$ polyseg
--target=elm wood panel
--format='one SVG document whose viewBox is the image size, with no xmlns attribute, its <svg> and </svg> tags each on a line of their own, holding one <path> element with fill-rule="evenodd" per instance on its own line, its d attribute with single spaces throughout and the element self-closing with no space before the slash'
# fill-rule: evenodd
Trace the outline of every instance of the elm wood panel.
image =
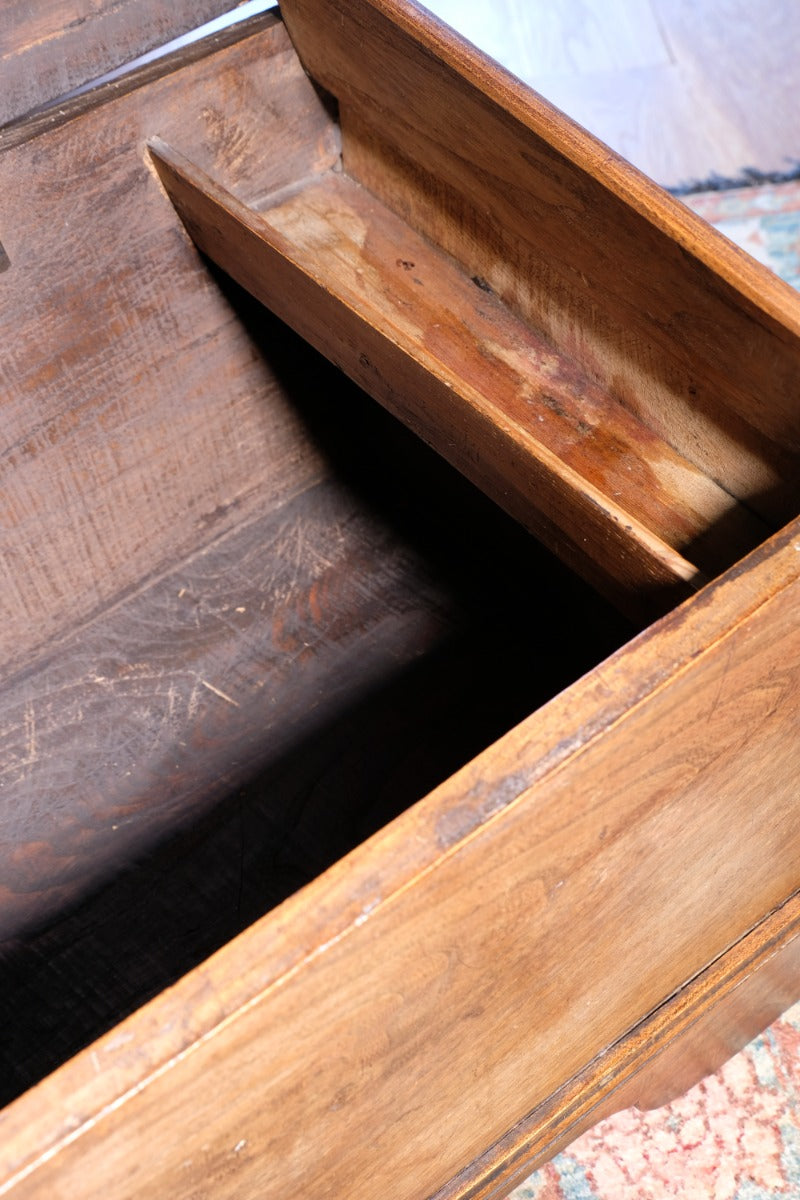
<svg viewBox="0 0 800 1200">
<path fill-rule="evenodd" d="M 797 898 L 756 930 L 756 937 L 763 937 L 768 929 L 773 940 L 767 944 L 761 961 L 748 961 L 744 977 L 732 979 L 726 974 L 724 994 L 718 980 L 728 956 L 722 962 L 718 971 L 711 973 L 706 983 L 706 1007 L 696 1014 L 696 1020 L 686 1034 L 661 1053 L 642 1078 L 630 1083 L 620 1098 L 626 1106 L 635 1105 L 642 1109 L 654 1109 L 671 1102 L 719 1068 L 776 1020 L 795 1003 L 800 995 L 800 939 L 797 921 L 786 927 L 790 908 L 797 912 Z"/>
<path fill-rule="evenodd" d="M 48 663 L 5 688 L 0 710 L 0 942 L 24 936 L 106 882 L 147 849 L 231 793 L 255 771 L 280 762 L 299 740 L 313 738 L 341 711 L 453 633 L 457 621 L 448 592 L 426 571 L 422 560 L 375 517 L 360 511 L 345 489 L 327 480 L 241 529 L 237 529 L 57 646 Z"/>
<path fill-rule="evenodd" d="M 615 1045 L 614 1044 L 489 1151 L 437 1193 L 431 1200 L 502 1200 L 531 1173 L 599 1121 L 626 1107 L 656 1107 L 671 1100 L 717 1069 L 790 1006 L 800 993 L 800 900 L 794 896 Z"/>
<path fill-rule="evenodd" d="M 319 1191 L 359 1199 L 390 1188 L 398 1200 L 432 1194 L 737 941 L 797 889 L 796 728 L 800 700 L 796 670 L 799 525 L 794 525 L 523 723 L 437 790 L 154 1002 L 7 1109 L 0 1124 L 6 1151 L 3 1193 L 28 1197 L 194 1195 L 198 1186 L 216 1197 Z"/>
<path fill-rule="evenodd" d="M 320 665 L 296 666 L 292 686 L 273 669 L 273 699 L 284 702 L 285 713 L 276 719 L 272 703 L 250 704 L 250 741 L 238 735 L 241 708 L 225 721 L 210 711 L 191 720 L 174 742 L 176 760 L 185 760 L 187 734 L 199 760 L 178 780 L 172 768 L 168 803 L 173 828 L 165 832 L 166 820 L 152 813 L 148 826 L 143 802 L 125 818 L 156 841 L 124 859 L 107 885 L 74 908 L 61 908 L 54 923 L 3 945 L 0 958 L 0 1104 L 11 1100 L 180 976 L 419 797 L 554 691 L 565 661 L 554 648 L 570 641 L 573 658 L 595 613 L 571 606 L 559 590 L 537 588 L 533 567 L 525 571 L 487 546 L 487 559 L 501 581 L 494 595 L 447 614 L 428 608 L 418 580 L 408 571 L 385 597 L 386 615 L 349 639 L 351 657 L 330 671 L 332 652 L 320 654 Z M 151 698 L 143 669 L 138 694 L 131 683 L 113 707 L 126 717 L 116 743 L 132 741 L 142 709 L 157 721 L 160 697 Z M 229 788 L 254 761 L 263 761 L 259 769 L 209 807 L 213 794 Z M 363 602 L 353 615 L 341 613 L 339 627 L 370 618 Z M 113 736 L 98 746 L 97 755 L 114 762 Z M 241 707 L 247 671 L 233 673 Z M 351 591 L 367 591 L 363 570 L 350 580 Z M 160 792 L 151 786 L 148 802 L 156 810 Z M 443 599 L 455 602 L 448 579 Z M 389 587 L 391 562 L 382 567 Z M 305 714 L 299 700 L 310 697 Z"/>
<path fill-rule="evenodd" d="M 0 714 L 0 877 L 5 885 L 0 950 L 0 1105 L 20 1093 L 342 855 L 631 635 L 629 627 L 442 460 L 311 350 L 245 295 L 230 296 L 243 323 L 258 322 L 278 377 L 292 379 L 292 394 L 307 434 L 328 465 L 324 482 L 225 535 L 49 650 L 49 657 L 4 685 Z"/>
<path fill-rule="evenodd" d="M 195 28 L 235 6 L 230 0 L 99 0 L 38 0 L 34 6 L 27 0 L 6 0 L 3 7 L 0 71 L 4 84 L 0 98 L 0 125 L 7 122 Z"/>
<path fill-rule="evenodd" d="M 185 237 L 151 169 L 143 141 L 155 130 L 186 139 L 199 160 L 248 200 L 331 164 L 338 155 L 337 131 L 297 61 L 281 24 L 274 17 L 264 31 L 0 155 L 0 235 L 12 264 L 0 278 L 0 373 L 3 395 L 2 506 L 4 586 L 0 600 L 0 658 L 7 666 L 28 661 L 38 647 L 263 504 L 295 493 L 321 474 L 321 466 L 306 449 L 292 401 Z M 264 119 L 269 125 L 272 153 L 264 154 Z"/>
<path fill-rule="evenodd" d="M 492 286 L 686 458 L 773 523 L 786 521 L 798 511 L 797 464 L 800 447 L 796 399 L 800 377 L 800 300 L 791 289 L 550 106 L 408 0 L 357 0 L 353 3 L 288 0 L 281 12 L 309 73 L 340 100 L 345 169 Z"/>
<path fill-rule="evenodd" d="M 600 461 L 588 482 L 534 435 L 530 411 L 515 395 L 520 381 L 534 379 L 558 410 L 572 401 L 559 395 L 580 386 L 580 374 L 533 339 L 536 352 L 546 354 L 550 362 L 538 365 L 523 354 L 527 331 L 506 328 L 505 314 L 487 315 L 491 302 L 443 257 L 431 259 L 430 251 L 353 186 L 333 178 L 324 185 L 321 202 L 346 199 L 350 207 L 336 219 L 320 220 L 310 202 L 300 212 L 308 227 L 305 236 L 293 223 L 290 237 L 282 234 L 282 208 L 270 209 L 264 216 L 249 209 L 160 140 L 150 143 L 161 178 L 196 244 L 449 460 L 636 619 L 664 611 L 698 584 L 698 571 L 619 503 L 596 486 L 599 470 L 621 450 L 614 436 L 625 428 L 620 421 L 609 432 L 609 444 L 593 443 Z M 426 306 L 419 275 L 397 288 L 395 281 L 413 259 L 432 291 Z M 680 463 L 652 445 L 650 463 L 680 476 Z M 471 362 L 468 348 L 472 331 L 483 337 L 494 362 L 491 374 L 479 344 Z M 474 330 L 453 327 L 453 317 L 464 311 L 465 294 Z M 389 268 L 374 279 L 373 249 L 389 256 Z M 701 497 L 704 480 L 694 481 L 688 469 L 679 480 Z M 504 365 L 512 367 L 504 393 L 501 371 Z M 370 231 L 383 245 L 365 249 Z M 609 488 L 621 487 L 625 462 Z M 691 507 L 676 499 L 681 508 L 673 528 Z M 648 446 L 646 435 L 634 436 L 638 449 Z M 569 377 L 565 387 L 556 378 L 561 371 Z M 268 224 L 274 215 L 279 233 Z M 292 211 L 302 199 L 287 202 Z M 723 513 L 719 497 L 710 498 Z"/>
</svg>

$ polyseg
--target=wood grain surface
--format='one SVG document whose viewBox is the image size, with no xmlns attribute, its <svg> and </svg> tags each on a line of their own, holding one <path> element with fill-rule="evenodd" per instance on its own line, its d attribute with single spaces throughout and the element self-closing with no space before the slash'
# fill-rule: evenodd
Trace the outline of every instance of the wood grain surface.
<svg viewBox="0 0 800 1200">
<path fill-rule="evenodd" d="M 251 215 L 280 203 L 280 220 L 310 215 L 291 194 L 338 165 L 340 143 L 331 103 L 307 81 L 279 23 L 270 18 L 258 33 L 48 129 L 19 127 L 0 158 L 0 236 L 11 264 L 0 278 L 4 397 L 2 661 L 7 686 L 0 707 L 6 939 L 0 958 L 9 1094 L 76 1054 L 0 1112 L 0 1194 L 21 1200 L 318 1195 L 489 1198 L 611 1104 L 660 1099 L 670 1073 L 688 1083 L 701 1053 L 710 1064 L 790 996 L 796 975 L 797 822 L 800 523 L 791 524 L 675 611 L 527 717 L 523 716 L 589 664 L 608 617 L 510 526 L 198 256 L 151 166 L 147 141 L 173 143 Z M 302 50 L 342 102 L 347 167 L 465 267 L 543 335 L 681 456 L 776 521 L 795 503 L 796 310 L 785 291 L 716 241 L 647 184 L 407 6 L 287 0 Z M 480 171 L 454 147 L 466 128 L 480 151 Z M 530 295 L 519 283 L 538 258 Z"/>
<path fill-rule="evenodd" d="M 184 980 L 3 1112 L 5 1192 L 30 1197 L 193 1195 L 199 1186 L 216 1196 L 280 1196 L 303 1189 L 365 1198 L 390 1187 L 399 1200 L 433 1193 L 736 942 L 797 889 L 798 843 L 795 788 L 798 766 L 797 603 L 799 526 L 794 525 L 730 573 L 530 718 L 420 803 Z"/>
<path fill-rule="evenodd" d="M 235 7 L 232 0 L 103 0 L 38 0 L 34 5 L 24 0 L 9 0 L 4 4 L 0 34 L 0 75 L 4 81 L 0 101 L 0 125 L 22 116 L 28 111 L 62 95 Z"/>
<path fill-rule="evenodd" d="M 156 132 L 186 140 L 208 169 L 219 171 L 236 193 L 247 200 L 335 162 L 339 145 L 330 118 L 297 62 L 281 24 L 268 14 L 261 32 L 0 154 L 0 237 L 11 263 L 0 277 L 0 321 L 3 439 L 0 457 L 3 587 L 0 599 L 0 661 L 6 670 L 29 664 L 39 648 L 267 503 L 279 503 L 321 475 L 321 464 L 295 450 L 302 429 L 277 380 L 186 238 L 151 169 L 144 141 Z M 273 155 L 262 154 L 264 113 L 268 114 Z"/>
<path fill-rule="evenodd" d="M 345 170 L 480 277 L 606 387 L 618 401 L 719 484 L 774 523 L 787 521 L 798 511 L 797 464 L 800 438 L 794 401 L 800 373 L 800 299 L 794 291 L 510 77 L 504 76 L 466 44 L 457 42 L 413 4 L 370 0 L 321 6 L 313 0 L 290 0 L 282 12 L 307 69 L 340 100 Z"/>
</svg>

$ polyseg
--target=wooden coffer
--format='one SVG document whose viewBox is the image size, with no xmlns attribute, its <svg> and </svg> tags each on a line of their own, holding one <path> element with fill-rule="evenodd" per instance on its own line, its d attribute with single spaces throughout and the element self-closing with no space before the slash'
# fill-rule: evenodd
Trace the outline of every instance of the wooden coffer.
<svg viewBox="0 0 800 1200">
<path fill-rule="evenodd" d="M 613 1108 L 662 1103 L 714 1068 L 799 996 L 799 869 L 800 297 L 410 0 L 295 0 L 62 100 L 53 99 L 225 6 L 129 2 L 12 7 L 6 21 L 0 171 L 3 588 L 0 783 L 2 1195 L 16 1198 L 500 1198 L 537 1164 Z"/>
</svg>

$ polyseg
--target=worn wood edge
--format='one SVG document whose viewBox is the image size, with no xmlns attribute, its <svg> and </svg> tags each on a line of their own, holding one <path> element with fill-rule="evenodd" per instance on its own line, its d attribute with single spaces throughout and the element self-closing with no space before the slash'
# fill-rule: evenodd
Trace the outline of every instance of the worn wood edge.
<svg viewBox="0 0 800 1200">
<path fill-rule="evenodd" d="M 134 68 L 121 76 L 59 103 L 57 99 L 40 109 L 16 118 L 0 127 L 0 152 L 17 146 L 63 125 L 90 110 L 109 103 L 169 74 L 245 39 L 273 29 L 275 40 L 273 54 L 292 48 L 278 11 L 273 9 L 250 17 L 150 62 Z"/>
<path fill-rule="evenodd" d="M 794 289 L 614 151 L 414 0 L 363 0 L 384 20 L 393 24 L 424 47 L 426 53 L 482 91 L 486 97 L 592 177 L 744 297 L 756 309 L 800 337 L 800 299 Z M 296 0 L 282 0 L 281 12 L 297 52 L 310 74 L 336 95 L 336 80 L 329 75 L 323 62 L 308 58 L 299 19 L 295 22 Z"/>
<path fill-rule="evenodd" d="M 233 39 L 229 44 L 193 60 L 177 62 L 174 70 L 155 78 L 142 90 L 115 98 L 119 103 L 97 110 L 88 108 L 74 124 L 43 132 L 42 137 L 11 150 L 8 157 L 0 160 L 6 166 L 9 212 L 15 208 L 14 178 L 30 178 L 31 182 L 38 178 L 37 165 L 63 156 L 70 163 L 81 159 L 80 148 L 83 143 L 88 174 L 72 177 L 58 188 L 81 209 L 83 195 L 99 188 L 95 231 L 93 219 L 76 226 L 75 221 L 59 240 L 59 250 L 70 251 L 70 237 L 75 253 L 82 238 L 89 237 L 94 248 L 87 268 L 118 272 L 122 263 L 143 255 L 145 260 L 152 259 L 152 270 L 131 275 L 131 288 L 140 293 L 147 285 L 152 289 L 153 305 L 142 310 L 145 325 L 159 309 L 167 320 L 167 349 L 180 350 L 181 342 L 171 343 L 173 310 L 178 316 L 181 304 L 194 306 L 201 313 L 217 312 L 219 316 L 214 319 L 215 337 L 229 338 L 232 348 L 243 335 L 236 311 L 215 286 L 192 249 L 187 247 L 180 228 L 142 149 L 144 138 L 151 130 L 163 125 L 180 124 L 194 130 L 201 157 L 206 154 L 216 161 L 234 156 L 234 186 L 240 188 L 255 202 L 254 193 L 263 186 L 270 189 L 261 176 L 278 169 L 286 178 L 297 172 L 295 164 L 302 163 L 301 170 L 312 170 L 312 154 L 325 170 L 337 161 L 339 154 L 338 131 L 331 115 L 308 80 L 294 54 L 285 29 L 273 12 L 260 28 L 244 39 Z M 88 594 L 88 602 L 77 606 L 81 611 L 64 618 L 55 613 L 49 630 L 41 631 L 36 620 L 30 628 L 31 637 L 37 634 L 35 643 L 24 639 L 16 648 L 9 646 L 3 681 L 9 686 L 36 671 L 40 663 L 58 653 L 65 636 L 92 623 L 98 617 L 147 587 L 177 561 L 173 555 L 163 562 L 152 560 L 152 542 L 149 538 L 150 552 L 143 551 L 140 571 L 122 578 L 114 572 L 107 576 L 100 595 Z M 204 546 L 210 546 L 232 522 L 237 524 L 255 519 L 265 504 L 281 502 L 276 486 L 281 478 L 292 493 L 317 479 L 325 469 L 320 459 L 306 448 L 300 456 L 306 460 L 305 479 L 300 478 L 299 462 L 285 470 L 264 472 L 256 465 L 249 475 L 231 477 L 224 487 L 230 494 L 223 497 L 225 504 L 216 507 L 212 522 L 201 518 L 195 523 L 188 515 L 178 552 L 178 560 Z M 313 141 L 297 132 L 288 160 L 283 155 L 272 162 L 266 161 L 262 170 L 253 154 L 256 126 L 263 122 L 263 104 L 248 125 L 244 98 L 268 89 L 278 97 L 289 87 L 296 89 L 293 94 L 308 97 L 308 105 L 319 118 L 319 129 L 313 124 Z M 106 146 L 112 145 L 117 162 L 128 163 L 125 186 L 141 186 L 145 197 L 141 250 L 132 250 L 127 239 L 119 262 L 117 253 L 121 229 L 114 236 L 113 227 L 118 209 L 111 190 L 106 196 L 104 188 L 113 182 L 112 174 L 101 173 L 107 182 L 100 185 L 90 168 L 95 157 L 102 159 Z M 50 264 L 43 261 L 33 226 L 17 223 L 13 236 L 9 227 L 7 246 L 17 246 L 16 263 L 20 285 L 30 293 L 32 273 L 41 273 L 43 289 L 42 303 L 46 303 L 49 274 L 64 272 L 63 254 Z M 250 130 L 250 147 L 236 139 L 236 148 L 232 150 L 226 130 L 210 123 L 201 111 L 204 101 L 213 102 L 206 83 L 229 78 L 237 82 L 234 90 L 227 88 L 231 101 L 228 119 L 238 112 L 243 120 L 235 122 L 243 134 Z M 263 401 L 258 406 L 277 404 L 277 413 L 291 413 L 294 407 L 281 398 L 281 387 L 272 375 L 269 366 L 247 366 L 248 357 L 239 357 L 236 369 L 248 383 L 240 385 L 239 395 L 245 399 L 240 387 L 263 389 Z M 70 410 L 69 395 L 66 391 L 60 398 L 54 395 L 41 426 L 33 426 L 6 449 L 12 457 L 28 437 L 44 436 L 39 430 L 53 428 L 47 440 L 53 442 L 57 425 L 61 438 L 62 410 Z M 147 228 L 168 238 L 174 233 L 170 262 L 179 266 L 179 276 L 186 269 L 185 284 L 177 280 L 178 292 L 174 293 L 172 270 L 159 270 L 156 257 L 147 250 Z M 3 278 L 8 321 L 26 324 L 19 300 L 15 301 L 18 291 L 10 275 Z M 57 354 L 61 345 L 60 323 L 57 330 L 51 330 L 43 361 Z M 128 344 L 139 346 L 136 313 L 134 319 L 125 323 L 123 338 Z M 157 419 L 159 394 L 157 389 L 149 398 L 141 397 L 142 414 L 152 411 L 153 420 Z M 101 330 L 106 330 L 111 314 L 95 311 Z M 92 407 L 91 385 L 77 399 Z M 278 104 L 279 123 L 276 130 L 280 136 L 281 121 L 288 128 L 289 115 L 282 115 Z M 108 259 L 105 265 L 101 263 L 103 236 L 108 244 Z M 165 347 L 149 341 L 152 354 L 160 355 Z M 87 312 L 96 302 L 85 295 L 82 301 Z M 12 359 L 20 354 L 20 346 L 10 347 Z M 82 366 L 91 362 L 92 353 L 90 348 Z M 128 447 L 139 445 L 142 439 L 138 435 Z M 101 410 L 105 398 L 98 395 L 96 399 Z M 17 210 L 21 212 L 21 197 L 16 194 Z M 296 420 L 292 415 L 289 423 L 299 431 Z M 147 274 L 153 277 L 151 286 L 144 283 Z M 189 103 L 186 92 L 192 92 L 196 99 Z M 128 374 L 134 371 L 128 354 Z M 63 196 L 57 210 L 63 214 Z M 191 339 L 188 333 L 184 336 L 187 347 Z M 6 238 L 5 231 L 0 227 L 0 237 Z M 279 416 L 279 429 L 286 418 Z M 220 394 L 217 412 L 224 399 Z M 172 536 L 161 529 L 169 541 Z M 280 162 L 291 164 L 281 168 Z M 147 436 L 146 421 L 143 434 Z"/>
<path fill-rule="evenodd" d="M 677 1044 L 691 1038 L 694 1029 L 708 1014 L 710 1008 L 724 1005 L 736 992 L 743 991 L 758 973 L 790 947 L 796 951 L 800 944 L 800 892 L 795 893 L 621 1039 L 610 1046 L 482 1156 L 432 1196 L 429 1200 L 502 1200 L 510 1190 L 599 1121 L 626 1107 L 654 1107 L 648 1095 L 648 1071 Z M 726 1059 L 739 1051 L 749 1040 L 779 1016 L 785 1005 L 776 1003 L 754 1014 L 746 1039 L 730 1047 Z M 797 978 L 795 998 L 800 997 L 800 982 Z M 687 1089 L 677 1086 L 676 1096 Z"/>
<path fill-rule="evenodd" d="M 531 495 L 539 462 L 548 452 L 573 471 L 574 490 L 589 494 L 581 479 L 593 484 L 595 501 L 611 497 L 621 518 L 623 511 L 636 519 L 630 530 L 648 530 L 707 576 L 721 573 L 774 531 L 681 454 L 616 399 L 610 390 L 585 375 L 579 362 L 550 343 L 532 322 L 515 313 L 481 278 L 422 235 L 400 215 L 342 169 L 333 169 L 253 206 L 263 213 L 270 230 L 289 240 L 296 258 L 372 325 L 391 331 L 394 341 L 402 334 L 415 355 L 453 388 L 453 419 L 447 421 L 445 444 L 458 443 L 459 422 L 456 399 L 485 409 L 530 462 Z M 475 472 L 488 443 L 485 439 L 466 452 Z M 387 381 L 395 392 L 405 391 L 397 374 Z M 585 520 L 579 517 L 577 532 L 582 539 L 588 533 Z"/>
<path fill-rule="evenodd" d="M 354 933 L 387 905 L 396 901 L 472 839 L 522 805 L 529 789 L 587 748 L 606 730 L 668 685 L 797 580 L 800 569 L 800 519 L 730 571 L 538 711 L 405 813 L 179 981 L 0 1113 L 0 1195 L 6 1195 L 56 1155 L 259 1004 L 316 959 Z M 531 768 L 515 773 L 489 804 L 463 807 L 475 779 L 490 773 L 497 755 L 519 758 L 522 751 Z M 458 815 L 457 832 L 445 847 L 434 832 L 451 810 Z M 226 980 L 224 999 L 213 979 Z"/>
<path fill-rule="evenodd" d="M 145 56 L 151 56 L 171 43 L 196 33 L 205 23 L 216 22 L 243 0 L 175 0 L 169 6 L 157 0 L 116 0 L 112 3 L 76 3 L 72 0 L 49 0 L 35 5 L 12 1 L 3 6 L 3 27 L 0 42 L 0 77 L 5 85 L 0 100 L 0 125 L 32 113 L 111 72 L 117 71 Z"/>
<path fill-rule="evenodd" d="M 268 213 L 254 212 L 161 139 L 152 138 L 148 145 L 163 185 L 195 244 L 346 372 L 354 380 L 403 419 L 441 453 L 480 486 L 484 486 L 479 472 L 470 472 L 469 454 L 458 459 L 447 452 L 452 440 L 435 428 L 435 419 L 419 420 L 391 385 L 381 390 L 380 376 L 390 374 L 373 366 L 372 353 L 359 355 L 348 345 L 334 345 L 326 336 L 328 322 L 315 326 L 308 316 L 313 307 L 301 293 L 310 287 L 332 312 L 339 307 L 360 325 L 364 337 L 384 343 L 418 366 L 432 387 L 444 388 L 449 403 L 462 400 L 459 428 L 475 422 L 479 428 L 474 441 L 484 446 L 483 457 L 489 459 L 494 442 L 508 444 L 508 459 L 523 455 L 545 475 L 584 503 L 594 520 L 596 548 L 578 548 L 600 568 L 599 580 L 584 568 L 584 572 L 624 609 L 640 620 L 649 599 L 639 592 L 643 581 L 667 593 L 652 606 L 662 611 L 707 581 L 696 567 L 522 428 L 498 417 L 488 398 L 457 376 L 448 377 L 441 365 L 425 361 L 425 350 L 411 341 L 374 311 L 364 312 L 358 297 L 336 289 L 336 281 L 326 277 L 312 257 L 307 261 L 285 237 L 268 225 Z M 516 499 L 510 477 L 499 480 L 494 498 L 525 524 L 525 500 L 533 511 L 538 505 L 527 497 Z M 633 587 L 614 577 L 614 571 L 599 559 L 604 538 L 618 543 L 617 559 L 635 576 Z M 245 261 L 238 261 L 232 245 L 243 236 L 248 243 Z M 610 575 L 612 583 L 604 583 L 604 575 Z M 278 279 L 288 268 L 289 278 Z"/>
</svg>

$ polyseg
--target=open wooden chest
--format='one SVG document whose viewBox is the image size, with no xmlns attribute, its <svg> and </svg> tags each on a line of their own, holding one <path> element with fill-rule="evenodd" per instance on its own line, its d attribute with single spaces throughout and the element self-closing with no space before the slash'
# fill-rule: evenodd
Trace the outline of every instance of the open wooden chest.
<svg viewBox="0 0 800 1200">
<path fill-rule="evenodd" d="M 129 2 L 76 15 L 63 3 L 12 16 L 0 153 L 3 604 L 0 715 L 0 910 L 3 1025 L 0 1196 L 23 1197 L 495 1198 L 602 1115 L 631 1103 L 658 1104 L 714 1068 L 800 995 L 800 832 L 797 809 L 800 630 L 800 296 L 408 0 L 295 0 L 57 105 L 42 103 L 104 70 L 114 37 L 139 52 L 223 6 Z M 73 44 L 82 46 L 78 75 L 62 73 Z"/>
</svg>

